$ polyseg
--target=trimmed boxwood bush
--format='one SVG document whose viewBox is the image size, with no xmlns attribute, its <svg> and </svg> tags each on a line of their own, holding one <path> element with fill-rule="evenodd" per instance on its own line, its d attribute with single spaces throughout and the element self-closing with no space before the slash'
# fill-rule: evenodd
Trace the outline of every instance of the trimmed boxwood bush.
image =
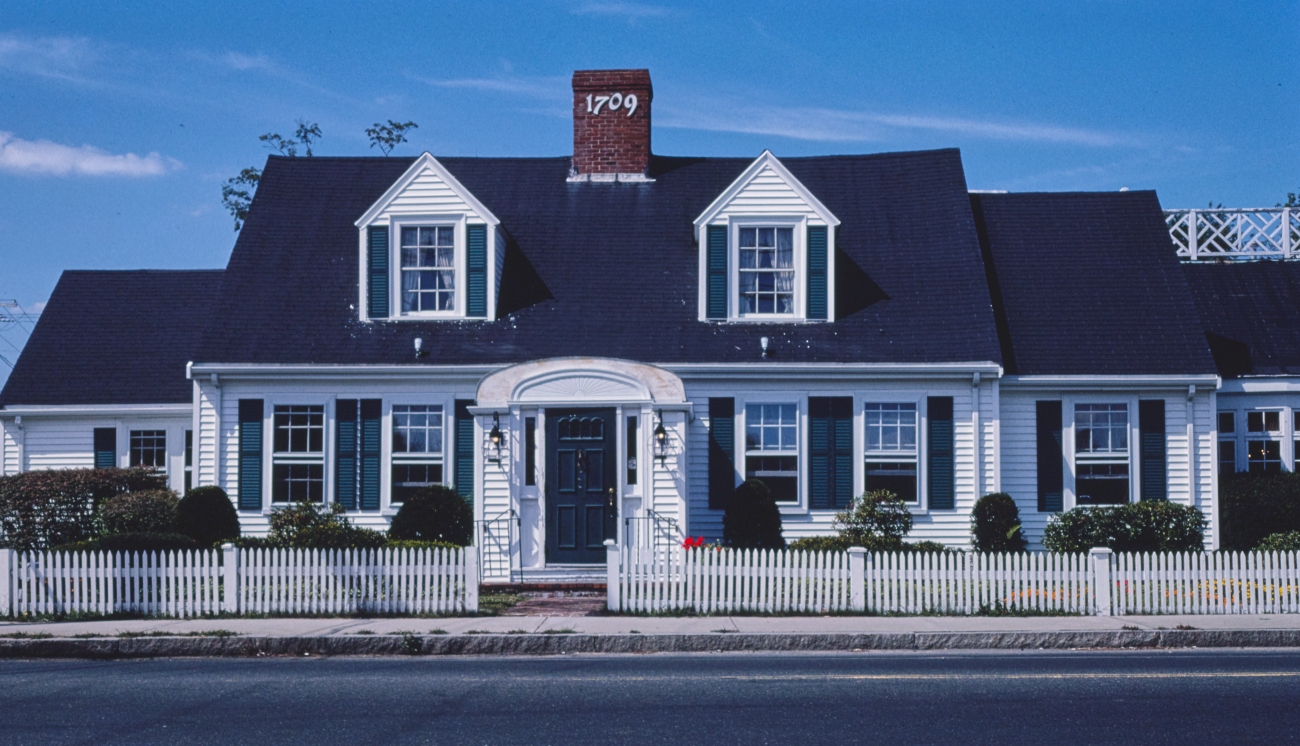
<svg viewBox="0 0 1300 746">
<path fill-rule="evenodd" d="M 110 498 L 100 505 L 97 513 L 103 534 L 173 533 L 179 500 L 172 490 L 148 490 L 138 492 L 132 492 Z"/>
<path fill-rule="evenodd" d="M 165 532 L 134 532 L 105 535 L 97 538 L 55 547 L 53 551 L 95 551 L 118 552 L 152 552 L 194 550 L 199 547 L 192 538 L 181 534 Z"/>
<path fill-rule="evenodd" d="M 45 548 L 93 538 L 98 534 L 95 512 L 100 503 L 116 495 L 146 490 L 166 489 L 165 478 L 151 468 L 113 469 L 37 470 L 0 478 L 0 545 L 23 551 Z"/>
<path fill-rule="evenodd" d="M 1005 493 L 992 493 L 982 497 L 976 502 L 972 511 L 972 538 L 975 549 L 982 552 L 1021 552 L 1025 550 L 1027 543 L 1025 539 L 1017 506 L 1013 498 Z"/>
<path fill-rule="evenodd" d="M 346 510 L 336 502 L 327 507 L 312 503 L 295 503 L 287 507 L 273 510 L 269 519 L 271 531 L 268 538 L 271 546 L 298 548 L 320 548 L 343 549 L 378 548 L 386 543 L 387 537 L 379 532 L 354 526 L 345 515 Z"/>
<path fill-rule="evenodd" d="M 473 514 L 469 504 L 452 488 L 442 485 L 432 485 L 408 495 L 392 521 L 388 534 L 391 539 L 442 542 L 458 546 L 466 546 L 471 542 Z"/>
<path fill-rule="evenodd" d="M 850 542 L 838 535 L 833 536 L 820 536 L 800 538 L 789 543 L 788 549 L 795 551 L 818 552 L 836 552 L 846 550 L 852 546 Z"/>
<path fill-rule="evenodd" d="M 1273 534 L 1266 537 L 1258 544 L 1257 549 L 1264 551 L 1300 551 L 1300 531 L 1291 531 L 1289 532 Z"/>
<path fill-rule="evenodd" d="M 1047 526 L 1044 542 L 1049 551 L 1067 553 L 1085 552 L 1094 547 L 1107 547 L 1119 552 L 1202 551 L 1207 522 L 1203 513 L 1195 507 L 1163 501 L 1146 501 L 1114 507 L 1080 507 L 1062 514 Z"/>
<path fill-rule="evenodd" d="M 455 549 L 462 548 L 462 545 L 441 541 L 399 540 L 390 538 L 384 546 L 387 549 L 411 549 L 415 550 L 444 548 L 447 549 Z"/>
<path fill-rule="evenodd" d="M 910 532 L 913 525 L 913 518 L 907 504 L 890 491 L 881 490 L 866 493 L 857 499 L 849 509 L 836 515 L 834 524 L 838 529 L 841 538 L 848 542 L 848 546 L 860 546 L 872 551 L 898 551 L 904 549 L 902 538 Z"/>
<path fill-rule="evenodd" d="M 1222 530 L 1221 543 L 1222 549 L 1240 551 L 1252 549 L 1264 538 L 1273 534 L 1300 530 L 1300 475 L 1292 472 L 1268 473 L 1235 473 L 1220 476 L 1220 515 Z"/>
<path fill-rule="evenodd" d="M 780 549 L 786 546 L 782 531 L 782 521 L 779 509 L 766 484 L 759 479 L 748 479 L 736 489 L 726 504 L 723 517 L 723 540 L 726 545 L 736 548 Z"/>
<path fill-rule="evenodd" d="M 175 530 L 192 538 L 201 546 L 214 546 L 241 536 L 237 512 L 226 492 L 218 486 L 205 486 L 190 490 L 180 501 L 176 510 Z"/>
</svg>

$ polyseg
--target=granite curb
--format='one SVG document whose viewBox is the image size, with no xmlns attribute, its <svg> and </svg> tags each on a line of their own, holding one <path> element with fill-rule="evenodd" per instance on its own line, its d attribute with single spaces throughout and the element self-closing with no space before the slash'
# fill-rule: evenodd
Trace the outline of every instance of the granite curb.
<svg viewBox="0 0 1300 746">
<path fill-rule="evenodd" d="M 1127 630 L 1119 631 L 1019 632 L 942 632 L 847 634 L 765 634 L 731 633 L 664 635 L 642 634 L 613 635 L 563 634 L 396 635 L 267 637 L 263 636 L 217 637 L 55 638 L 0 640 L 0 658 L 60 658 L 111 659 L 175 657 L 360 656 L 527 655 L 710 652 L 832 652 L 934 650 L 1117 649 L 1300 647 L 1300 630 Z"/>
</svg>

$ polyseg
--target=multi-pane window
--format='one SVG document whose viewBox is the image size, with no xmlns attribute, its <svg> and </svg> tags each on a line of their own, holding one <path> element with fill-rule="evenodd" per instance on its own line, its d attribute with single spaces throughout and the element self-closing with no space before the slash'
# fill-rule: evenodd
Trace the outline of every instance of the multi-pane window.
<svg viewBox="0 0 1300 746">
<path fill-rule="evenodd" d="M 1076 404 L 1075 408 L 1076 472 L 1076 502 L 1081 505 L 1123 504 L 1129 501 L 1130 490 L 1129 457 L 1129 418 L 1126 404 Z"/>
<path fill-rule="evenodd" d="M 402 308 L 404 313 L 439 311 L 453 311 L 455 307 L 455 261 L 454 230 L 453 226 L 422 226 L 418 227 L 401 227 L 401 258 Z"/>
<path fill-rule="evenodd" d="M 739 313 L 743 315 L 764 314 L 794 314 L 795 271 L 792 227 L 755 227 L 739 229 Z"/>
<path fill-rule="evenodd" d="M 272 503 L 298 502 L 323 502 L 324 490 L 324 407 L 319 405 L 281 405 L 274 408 L 273 426 Z"/>
<path fill-rule="evenodd" d="M 404 502 L 408 496 L 425 487 L 443 483 L 444 426 L 443 407 L 439 405 L 393 405 L 392 412 L 392 485 L 390 502 L 395 504 Z"/>
<path fill-rule="evenodd" d="M 1235 412 L 1231 411 L 1220 411 L 1218 415 L 1219 447 L 1219 473 L 1224 474 L 1231 474 L 1237 471 L 1236 461 Z"/>
<path fill-rule="evenodd" d="M 749 404 L 746 409 L 746 477 L 759 479 L 766 484 L 775 500 L 785 502 L 797 502 L 799 494 L 798 487 L 798 439 L 797 406 L 793 404 Z"/>
<path fill-rule="evenodd" d="M 167 471 L 166 446 L 166 430 L 131 430 L 129 436 L 130 466 L 135 467 L 149 467 L 163 472 Z"/>
<path fill-rule="evenodd" d="M 1247 431 L 1246 435 L 1247 469 L 1252 472 L 1280 472 L 1283 468 L 1281 442 L 1282 430 L 1282 413 L 1277 410 L 1260 410 L 1246 412 Z"/>
<path fill-rule="evenodd" d="M 864 408 L 865 436 L 865 491 L 888 490 L 906 502 L 918 502 L 917 473 L 918 452 L 917 447 L 917 412 L 915 403 L 867 403 Z"/>
</svg>

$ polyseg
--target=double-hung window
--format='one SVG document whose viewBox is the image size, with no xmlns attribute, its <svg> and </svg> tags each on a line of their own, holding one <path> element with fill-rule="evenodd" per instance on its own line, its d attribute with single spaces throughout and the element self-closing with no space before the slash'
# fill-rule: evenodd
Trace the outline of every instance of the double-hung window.
<svg viewBox="0 0 1300 746">
<path fill-rule="evenodd" d="M 1246 412 L 1247 429 L 1246 438 L 1248 472 L 1281 472 L 1283 466 L 1281 447 L 1282 425 L 1281 412 L 1276 410 L 1259 410 Z"/>
<path fill-rule="evenodd" d="M 918 457 L 917 438 L 917 409 L 915 403 L 867 403 L 864 407 L 865 439 L 864 488 L 866 492 L 885 490 L 893 493 L 906 502 L 916 504 L 919 499 L 917 476 Z"/>
<path fill-rule="evenodd" d="M 452 225 L 436 226 L 403 226 L 400 231 L 401 291 L 402 313 L 407 314 L 434 312 L 453 312 L 456 308 L 455 230 Z"/>
<path fill-rule="evenodd" d="M 323 503 L 324 489 L 324 407 L 319 405 L 281 405 L 274 408 L 273 426 L 272 479 L 272 503 L 307 502 Z"/>
<path fill-rule="evenodd" d="M 166 430 L 130 430 L 129 437 L 130 467 L 148 467 L 165 473 L 167 469 L 166 446 Z"/>
<path fill-rule="evenodd" d="M 1235 411 L 1220 411 L 1218 415 L 1219 447 L 1219 474 L 1232 474 L 1237 471 L 1236 460 L 1237 449 L 1236 442 Z"/>
<path fill-rule="evenodd" d="M 443 407 L 439 405 L 393 405 L 392 412 L 392 485 L 390 502 L 394 504 L 402 503 L 411 495 L 423 488 L 443 483 L 443 469 L 444 455 L 443 446 L 444 426 Z"/>
<path fill-rule="evenodd" d="M 1129 445 L 1129 420 L 1127 404 L 1075 404 L 1076 503 L 1080 505 L 1109 505 L 1128 503 L 1130 498 Z"/>
<path fill-rule="evenodd" d="M 738 288 L 739 312 L 740 316 L 769 315 L 793 315 L 795 311 L 795 296 L 796 278 L 793 227 L 740 227 L 739 232 Z"/>
<path fill-rule="evenodd" d="M 779 404 L 749 404 L 746 408 L 746 478 L 759 479 L 766 484 L 775 500 L 779 502 L 797 502 L 799 498 L 798 470 L 798 442 L 797 405 L 792 403 Z"/>
</svg>

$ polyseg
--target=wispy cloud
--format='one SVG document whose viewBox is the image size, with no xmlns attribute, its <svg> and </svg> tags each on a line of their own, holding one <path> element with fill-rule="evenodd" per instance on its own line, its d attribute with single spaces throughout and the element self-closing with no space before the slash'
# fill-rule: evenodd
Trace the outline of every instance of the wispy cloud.
<svg viewBox="0 0 1300 746">
<path fill-rule="evenodd" d="M 37 37 L 8 33 L 0 33 L 0 70 L 76 82 L 85 82 L 82 74 L 86 67 L 98 61 L 102 55 L 90 40 L 82 37 Z"/>
<path fill-rule="evenodd" d="M 673 128 L 779 136 L 802 140 L 829 142 L 888 141 L 900 131 L 932 131 L 990 139 L 1045 142 L 1102 147 L 1137 145 L 1135 139 L 1121 134 L 1040 123 L 1000 122 L 961 118 L 890 114 L 817 108 L 754 107 L 722 105 L 715 101 L 710 107 L 666 107 L 660 110 L 656 125 Z M 709 111 L 723 110 L 727 114 L 714 114 Z"/>
<path fill-rule="evenodd" d="M 594 15 L 620 17 L 632 21 L 653 17 L 664 17 L 673 13 L 673 9 L 663 6 L 638 3 L 622 2 L 586 2 L 572 9 L 572 13 L 578 15 Z"/>
<path fill-rule="evenodd" d="M 454 89 L 462 89 L 511 94 L 543 99 L 566 99 L 569 94 L 568 81 L 563 78 L 481 78 L 433 79 L 411 75 L 411 79 L 436 87 Z"/>
<path fill-rule="evenodd" d="M 87 145 L 73 147 L 46 140 L 29 141 L 18 138 L 8 132 L 0 132 L 0 170 L 16 173 L 29 174 L 146 177 L 162 175 L 183 167 L 180 162 L 153 152 L 141 157 L 133 153 L 115 154 Z"/>
</svg>

